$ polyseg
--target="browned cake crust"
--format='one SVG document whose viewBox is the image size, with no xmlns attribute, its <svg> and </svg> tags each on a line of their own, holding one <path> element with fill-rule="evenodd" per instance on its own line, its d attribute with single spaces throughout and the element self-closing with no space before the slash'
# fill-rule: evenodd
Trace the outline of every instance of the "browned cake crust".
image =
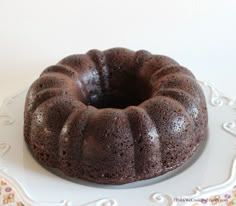
<svg viewBox="0 0 236 206">
<path fill-rule="evenodd" d="M 155 177 L 174 169 L 181 165 L 191 156 L 201 141 L 206 135 L 208 118 L 205 98 L 203 92 L 192 73 L 172 59 L 161 55 L 155 55 L 143 50 L 135 52 L 124 48 L 115 48 L 104 51 L 92 50 L 85 54 L 68 56 L 55 65 L 46 68 L 38 79 L 31 85 L 26 98 L 24 117 L 24 133 L 25 139 L 34 157 L 43 165 L 59 169 L 68 176 L 80 178 L 99 183 L 110 184 L 120 184 Z"/>
</svg>

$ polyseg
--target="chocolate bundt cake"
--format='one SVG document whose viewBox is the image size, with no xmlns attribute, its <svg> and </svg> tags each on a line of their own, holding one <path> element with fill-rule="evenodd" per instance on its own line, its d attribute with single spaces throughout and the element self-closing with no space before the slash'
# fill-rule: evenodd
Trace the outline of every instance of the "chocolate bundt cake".
<svg viewBox="0 0 236 206">
<path fill-rule="evenodd" d="M 55 65 L 46 68 L 38 79 L 31 85 L 26 98 L 24 117 L 24 132 L 25 140 L 32 154 L 42 165 L 61 170 L 65 175 L 105 184 L 121 184 L 154 177 L 161 175 L 178 167 L 191 157 L 201 141 L 206 137 L 208 117 L 204 94 L 194 76 L 190 71 L 167 56 L 155 55 L 143 50 L 135 52 L 124 48 L 114 48 L 105 51 L 91 50 L 85 54 L 68 56 Z"/>
</svg>

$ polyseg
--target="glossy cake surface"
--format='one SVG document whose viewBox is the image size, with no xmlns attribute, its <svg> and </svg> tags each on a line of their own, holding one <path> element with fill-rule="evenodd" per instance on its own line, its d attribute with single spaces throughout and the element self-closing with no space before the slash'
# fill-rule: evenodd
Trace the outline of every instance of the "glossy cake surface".
<svg viewBox="0 0 236 206">
<path fill-rule="evenodd" d="M 26 97 L 24 119 L 24 133 L 25 139 L 34 157 L 43 165 L 59 169 L 66 175 L 99 183 L 110 184 L 121 184 L 158 176 L 174 169 L 183 164 L 195 151 L 202 139 L 206 136 L 208 119 L 205 98 L 202 90 L 191 71 L 180 65 L 175 61 L 167 56 L 155 55 L 143 50 L 135 52 L 124 48 L 114 48 L 105 51 L 91 50 L 85 54 L 68 56 L 55 65 L 46 68 L 39 77 L 31 86 Z"/>
</svg>

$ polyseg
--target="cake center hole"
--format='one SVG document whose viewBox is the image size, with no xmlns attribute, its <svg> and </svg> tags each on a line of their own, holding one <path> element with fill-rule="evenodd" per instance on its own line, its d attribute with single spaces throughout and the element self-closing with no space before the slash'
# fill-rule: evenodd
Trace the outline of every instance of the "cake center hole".
<svg viewBox="0 0 236 206">
<path fill-rule="evenodd" d="M 125 80 L 125 79 L 113 81 L 110 81 L 107 88 L 102 88 L 104 87 L 96 88 L 95 86 L 94 90 L 90 91 L 89 93 L 89 97 L 87 100 L 87 104 L 93 106 L 97 108 L 114 108 L 123 109 L 129 106 L 136 106 L 138 105 L 150 97 L 151 93 L 151 89 L 148 83 L 143 81 L 143 80 L 135 78 L 130 78 Z"/>
</svg>

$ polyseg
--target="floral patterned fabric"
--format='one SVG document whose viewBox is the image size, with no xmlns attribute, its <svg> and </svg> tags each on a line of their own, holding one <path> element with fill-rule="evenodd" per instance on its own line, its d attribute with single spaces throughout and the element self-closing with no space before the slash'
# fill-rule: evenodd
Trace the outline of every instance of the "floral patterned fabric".
<svg viewBox="0 0 236 206">
<path fill-rule="evenodd" d="M 232 190 L 226 193 L 219 195 L 212 196 L 207 199 L 203 199 L 200 201 L 193 204 L 191 205 L 194 206 L 205 206 L 203 205 L 210 206 L 236 206 L 236 185 Z"/>
<path fill-rule="evenodd" d="M 26 206 L 19 198 L 19 197 L 16 192 L 14 188 L 8 184 L 5 180 L 1 180 L 0 183 L 0 206 Z"/>
</svg>

